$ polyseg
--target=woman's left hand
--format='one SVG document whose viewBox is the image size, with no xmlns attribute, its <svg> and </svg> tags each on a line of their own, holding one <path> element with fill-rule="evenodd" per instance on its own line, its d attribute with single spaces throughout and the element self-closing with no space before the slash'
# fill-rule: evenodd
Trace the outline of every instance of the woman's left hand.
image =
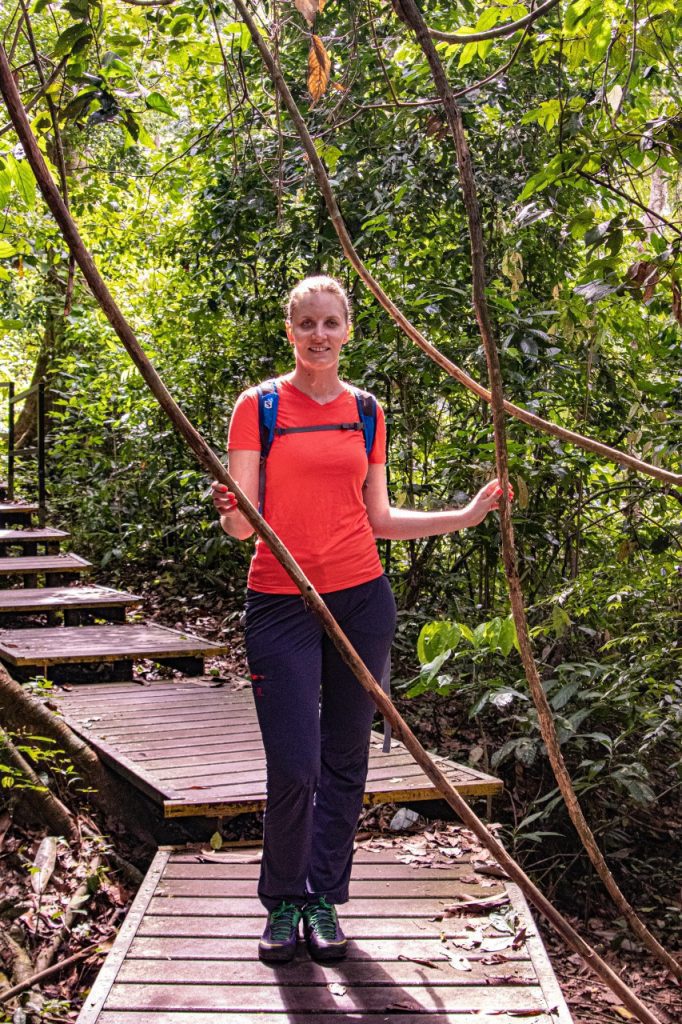
<svg viewBox="0 0 682 1024">
<path fill-rule="evenodd" d="M 489 512 L 499 509 L 499 503 L 502 496 L 502 489 L 499 480 L 495 478 L 481 488 L 468 505 L 467 510 L 471 516 L 471 525 L 477 525 L 485 519 Z M 511 504 L 514 499 L 514 491 L 509 483 L 508 500 Z"/>
</svg>

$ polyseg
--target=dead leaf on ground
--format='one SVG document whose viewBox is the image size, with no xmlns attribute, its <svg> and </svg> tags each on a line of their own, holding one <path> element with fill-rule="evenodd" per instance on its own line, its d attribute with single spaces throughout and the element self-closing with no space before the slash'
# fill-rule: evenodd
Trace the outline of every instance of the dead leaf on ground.
<svg viewBox="0 0 682 1024">
<path fill-rule="evenodd" d="M 56 862 L 57 844 L 57 837 L 47 836 L 41 842 L 34 859 L 31 877 L 31 884 L 34 891 L 37 895 L 41 895 L 45 890 L 54 870 Z"/>
<path fill-rule="evenodd" d="M 0 849 L 2 849 L 4 841 L 4 838 L 11 824 L 12 820 L 11 815 L 6 811 L 2 811 L 0 814 Z"/>
<path fill-rule="evenodd" d="M 415 1000 L 404 998 L 404 999 L 387 1004 L 385 1008 L 385 1012 L 404 1012 L 423 1013 L 425 1012 L 424 1007 Z"/>
<path fill-rule="evenodd" d="M 502 937 L 498 937 L 484 938 L 481 944 L 481 950 L 488 952 L 497 952 L 511 947 L 514 940 L 512 935 Z"/>
<path fill-rule="evenodd" d="M 398 960 L 403 961 L 411 962 L 430 968 L 440 970 L 440 968 L 438 964 L 427 959 L 409 956 L 404 954 L 398 954 Z"/>
</svg>

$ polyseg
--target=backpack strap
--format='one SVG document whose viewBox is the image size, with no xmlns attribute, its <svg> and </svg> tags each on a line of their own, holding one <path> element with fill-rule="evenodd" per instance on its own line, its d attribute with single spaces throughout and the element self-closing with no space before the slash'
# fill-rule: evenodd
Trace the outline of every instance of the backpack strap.
<svg viewBox="0 0 682 1024">
<path fill-rule="evenodd" d="M 257 389 L 258 401 L 258 419 L 261 450 L 259 466 L 259 487 L 258 504 L 259 512 L 263 514 L 265 493 L 266 461 L 275 437 L 290 433 L 299 433 L 326 430 L 355 430 L 362 429 L 364 438 L 366 452 L 368 457 L 372 449 L 376 433 L 377 407 L 376 399 L 369 393 L 353 386 L 349 387 L 355 398 L 358 412 L 359 422 L 283 428 L 276 427 L 279 401 L 279 394 L 276 380 L 270 379 L 259 385 Z"/>
<path fill-rule="evenodd" d="M 258 505 L 259 513 L 263 513 L 265 493 L 266 461 L 274 439 L 278 409 L 279 397 L 277 383 L 273 378 L 260 384 L 257 389 L 258 401 L 258 415 L 259 433 L 261 449 L 259 465 L 259 484 Z"/>
<path fill-rule="evenodd" d="M 377 404 L 374 396 L 367 392 L 353 386 L 351 386 L 351 390 L 355 396 L 359 418 L 361 422 L 364 435 L 365 446 L 368 457 L 373 447 L 376 432 L 377 410 Z"/>
</svg>

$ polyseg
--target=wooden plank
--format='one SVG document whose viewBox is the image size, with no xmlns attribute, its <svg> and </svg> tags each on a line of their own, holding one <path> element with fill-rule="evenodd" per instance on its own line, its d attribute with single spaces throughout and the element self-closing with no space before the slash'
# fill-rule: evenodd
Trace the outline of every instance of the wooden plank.
<svg viewBox="0 0 682 1024">
<path fill-rule="evenodd" d="M 539 1024 L 572 1024 L 524 900 L 512 884 L 496 881 L 494 889 L 510 899 L 524 932 L 520 948 L 496 957 L 485 952 L 485 937 L 501 937 L 486 912 L 467 917 L 442 917 L 442 910 L 462 889 L 461 879 L 449 877 L 474 870 L 467 857 L 448 868 L 411 869 L 417 884 L 403 877 L 407 866 L 397 860 L 401 850 L 357 851 L 351 886 L 385 886 L 387 865 L 400 875 L 388 885 L 394 887 L 394 896 L 353 898 L 341 911 L 350 938 L 348 959 L 333 965 L 311 962 L 301 941 L 293 962 L 280 965 L 262 965 L 255 956 L 265 913 L 255 895 L 257 865 L 251 863 L 254 851 L 228 853 L 220 863 L 199 863 L 200 849 L 161 850 L 76 1024 L 345 1024 L 483 1024 L 511 1024 L 523 1016 Z M 239 885 L 225 897 L 213 893 L 203 884 L 215 879 L 217 869 L 229 891 L 230 871 L 249 872 L 250 895 Z M 192 883 L 203 896 L 191 898 L 161 894 L 175 881 Z M 477 929 L 479 948 L 467 951 L 456 944 L 457 937 L 468 937 Z M 427 895 L 421 884 L 443 886 L 443 900 Z M 447 950 L 460 962 L 466 960 L 470 970 L 457 970 Z M 177 902 L 187 902 L 183 914 L 177 915 Z M 394 913 L 406 903 L 410 914 Z M 355 877 L 359 866 L 366 880 Z M 407 887 L 407 898 L 396 895 Z"/>
<path fill-rule="evenodd" d="M 502 1010 L 496 1010 L 493 1015 L 477 1011 L 456 1010 L 448 1012 L 447 1019 L 439 1010 L 432 1014 L 425 1010 L 417 1015 L 403 1011 L 389 1016 L 385 1010 L 375 1014 L 367 1012 L 317 1013 L 312 1017 L 306 1013 L 250 1012 L 246 1018 L 243 1013 L 217 1009 L 208 1013 L 175 1011 L 160 1009 L 149 1011 L 104 1011 L 100 1017 L 98 1024 L 388 1024 L 393 1021 L 397 1024 L 519 1024 L 519 1017 L 524 1015 L 517 1012 L 507 1013 Z M 554 1016 L 533 1013 L 527 1024 L 554 1024 Z"/>
<path fill-rule="evenodd" d="M 254 934 L 248 937 L 184 936 L 169 935 L 145 936 L 139 930 L 128 951 L 127 961 L 182 960 L 242 960 L 254 963 L 254 946 L 262 928 L 262 920 L 254 921 Z M 438 964 L 449 960 L 444 951 L 446 947 L 440 937 L 386 938 L 363 938 L 355 936 L 349 943 L 347 962 L 398 961 L 403 959 L 424 960 Z M 531 964 L 527 953 L 505 951 L 505 959 L 511 964 L 515 964 L 524 977 L 531 973 Z M 490 959 L 491 954 L 486 952 L 463 951 L 469 963 L 473 964 Z M 464 931 L 464 922 L 460 920 L 460 930 Z"/>
<path fill-rule="evenodd" d="M 4 500 L 0 502 L 0 516 L 8 514 L 19 513 L 29 513 L 33 514 L 39 512 L 39 506 L 36 504 L 17 499 L 12 501 Z"/>
<path fill-rule="evenodd" d="M 137 762 L 132 761 L 97 735 L 81 727 L 78 731 L 79 735 L 92 747 L 102 760 L 130 782 L 133 786 L 141 791 L 158 803 L 179 798 L 178 792 L 169 784 L 165 784 Z"/>
<path fill-rule="evenodd" d="M 511 881 L 507 881 L 505 887 L 512 906 L 521 920 L 528 922 L 525 938 L 524 947 L 532 962 L 535 973 L 542 987 L 548 1005 L 557 1024 L 573 1024 L 573 1020 L 553 969 L 544 944 L 532 916 L 531 910 L 521 889 Z"/>
<path fill-rule="evenodd" d="M 443 900 L 450 906 L 453 892 L 465 899 L 493 895 L 490 889 L 481 886 L 480 881 L 464 881 L 468 876 L 475 877 L 469 868 L 468 874 L 463 870 L 453 877 L 450 873 L 443 879 L 441 871 L 435 872 L 433 879 L 420 879 L 414 872 L 411 878 L 388 878 L 376 879 L 376 869 L 372 878 L 352 879 L 350 890 L 351 901 L 364 900 L 379 904 L 386 898 L 407 900 L 424 898 Z M 230 878 L 220 879 L 209 877 L 179 878 L 165 878 L 156 891 L 156 898 L 164 897 L 174 901 L 185 898 L 210 899 L 246 898 L 255 890 L 254 882 L 258 875 L 243 879 Z"/>
<path fill-rule="evenodd" d="M 127 953 L 171 854 L 168 848 L 158 850 L 111 949 L 82 1008 L 78 1018 L 78 1024 L 96 1024 L 101 1010 Z"/>
<path fill-rule="evenodd" d="M 271 967 L 254 959 L 254 947 L 251 943 L 251 960 L 205 960 L 174 958 L 170 961 L 126 959 L 117 976 L 117 984 L 234 985 L 267 985 L 272 983 L 273 971 Z M 428 985 L 436 988 L 485 985 L 490 975 L 489 966 L 478 960 L 469 962 L 469 971 L 456 970 L 448 956 L 435 952 L 436 957 L 430 964 L 416 964 L 407 958 L 390 960 L 390 977 L 393 985 Z M 387 984 L 383 972 L 377 970 L 377 961 L 347 959 L 342 967 L 324 966 L 303 958 L 301 949 L 301 960 L 277 971 L 277 985 L 325 986 L 340 980 L 347 986 L 374 986 Z M 537 986 L 537 981 L 531 960 L 499 963 L 495 976 L 500 985 Z"/>
<path fill-rule="evenodd" d="M 145 658 L 154 659 L 193 655 L 226 653 L 226 647 L 157 625 L 132 625 L 122 624 L 107 626 L 60 627 L 0 631 L 0 656 L 17 665 L 45 665 L 116 660 L 126 658 Z"/>
<path fill-rule="evenodd" d="M 173 683 L 161 682 L 145 688 L 135 684 L 80 686 L 58 696 L 59 707 L 73 729 L 86 735 L 95 748 L 103 750 L 109 764 L 115 768 L 118 757 L 123 775 L 132 781 L 138 764 L 145 791 L 151 795 L 153 783 L 159 791 L 172 789 L 175 795 L 163 801 L 164 815 L 169 818 L 200 816 L 226 816 L 263 809 L 265 801 L 265 760 L 251 690 L 196 685 L 184 679 Z M 429 780 L 417 767 L 403 745 L 393 741 L 390 754 L 382 753 L 383 736 L 372 732 L 370 747 L 370 764 L 365 800 L 366 805 L 391 800 L 429 800 L 439 795 Z M 496 779 L 467 766 L 461 766 L 440 757 L 434 759 L 464 796 L 477 796 L 498 793 L 503 785 Z"/>
<path fill-rule="evenodd" d="M 65 554 L 32 556 L 0 557 L 0 575 L 5 576 L 19 574 L 58 573 L 80 573 L 91 567 L 91 563 L 77 555 L 70 553 Z"/>
<path fill-rule="evenodd" d="M 216 863 L 200 856 L 192 862 L 174 861 L 168 865 L 164 874 L 164 886 L 174 881 L 201 881 L 201 885 L 219 881 L 225 882 L 252 881 L 259 879 L 261 852 L 260 846 L 246 860 L 237 863 L 229 860 L 224 863 Z M 392 881 L 409 882 L 418 886 L 431 885 L 429 869 L 397 861 L 395 856 L 384 862 L 373 859 L 363 859 L 361 847 L 354 857 L 353 882 L 361 892 L 361 883 L 368 880 L 379 885 Z M 434 876 L 439 884 L 447 885 L 452 881 L 473 876 L 471 867 L 462 860 L 453 858 L 452 866 L 434 868 Z M 498 879 L 487 890 L 492 894 L 503 891 L 502 882 Z M 377 883 L 377 864 L 381 864 L 381 881 Z"/>
<path fill-rule="evenodd" d="M 89 608 L 131 606 L 141 604 L 142 597 L 102 586 L 85 586 L 30 588 L 20 588 L 9 590 L 0 590 L 0 612 L 17 611 L 46 611 L 70 608 Z"/>
<path fill-rule="evenodd" d="M 435 988 L 425 980 L 418 986 L 393 986 L 388 982 L 382 985 L 345 987 L 343 972 L 339 972 L 334 979 L 341 984 L 339 994 L 324 986 L 283 986 L 280 980 L 285 968 L 272 969 L 274 984 L 268 987 L 266 996 L 259 985 L 123 984 L 115 985 L 106 1003 L 107 1009 L 144 1010 L 163 1008 L 196 1012 L 214 1012 L 228 1009 L 250 1014 L 262 1010 L 265 996 L 270 1011 L 309 1013 L 329 1012 L 339 1014 L 357 1011 L 360 1002 L 364 1013 L 389 1013 L 394 1003 L 412 1008 L 415 1012 L 446 1013 L 453 1011 L 479 1012 L 495 1008 L 494 998 L 500 999 L 501 987 L 477 986 L 446 986 Z M 515 1015 L 529 1017 L 544 1013 L 547 1009 L 540 986 L 506 986 L 504 990 L 504 1009 L 515 1011 Z"/>
<path fill-rule="evenodd" d="M 36 543 L 52 541 L 63 540 L 71 535 L 67 532 L 59 529 L 48 527 L 27 527 L 22 529 L 4 528 L 0 530 L 0 544 L 31 543 Z"/>
<path fill-rule="evenodd" d="M 183 915 L 146 915 L 137 934 L 141 937 L 212 938 L 217 940 L 248 939 L 255 945 L 263 930 L 263 909 L 259 904 L 257 912 L 233 917 L 214 915 L 195 916 L 191 913 Z M 462 935 L 469 924 L 475 927 L 480 925 L 482 919 L 456 916 L 436 921 L 428 921 L 418 917 L 415 911 L 412 916 L 402 917 L 396 925 L 396 918 L 373 916 L 355 918 L 343 927 L 353 942 L 361 940 L 389 940 L 405 942 L 430 938 L 440 941 L 440 936 L 457 937 Z M 346 921 L 345 905 L 341 915 Z"/>
</svg>

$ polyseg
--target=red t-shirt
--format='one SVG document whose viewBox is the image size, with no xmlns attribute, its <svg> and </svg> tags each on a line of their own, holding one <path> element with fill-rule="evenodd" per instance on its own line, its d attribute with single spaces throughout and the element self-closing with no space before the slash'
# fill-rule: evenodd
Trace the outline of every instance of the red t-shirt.
<svg viewBox="0 0 682 1024">
<path fill-rule="evenodd" d="M 383 572 L 362 494 L 369 463 L 385 464 L 385 423 L 382 409 L 377 405 L 376 435 L 368 460 L 363 431 L 333 430 L 275 436 L 266 464 L 265 517 L 318 591 L 326 593 L 351 587 L 378 578 Z M 320 405 L 287 380 L 279 379 L 278 427 L 309 426 L 358 421 L 357 402 L 351 391 L 345 391 L 330 403 Z M 236 403 L 230 424 L 228 439 L 228 450 L 260 451 L 257 388 L 244 391 Z M 259 537 L 248 576 L 248 586 L 253 590 L 269 593 L 297 593 L 298 589 Z"/>
</svg>

